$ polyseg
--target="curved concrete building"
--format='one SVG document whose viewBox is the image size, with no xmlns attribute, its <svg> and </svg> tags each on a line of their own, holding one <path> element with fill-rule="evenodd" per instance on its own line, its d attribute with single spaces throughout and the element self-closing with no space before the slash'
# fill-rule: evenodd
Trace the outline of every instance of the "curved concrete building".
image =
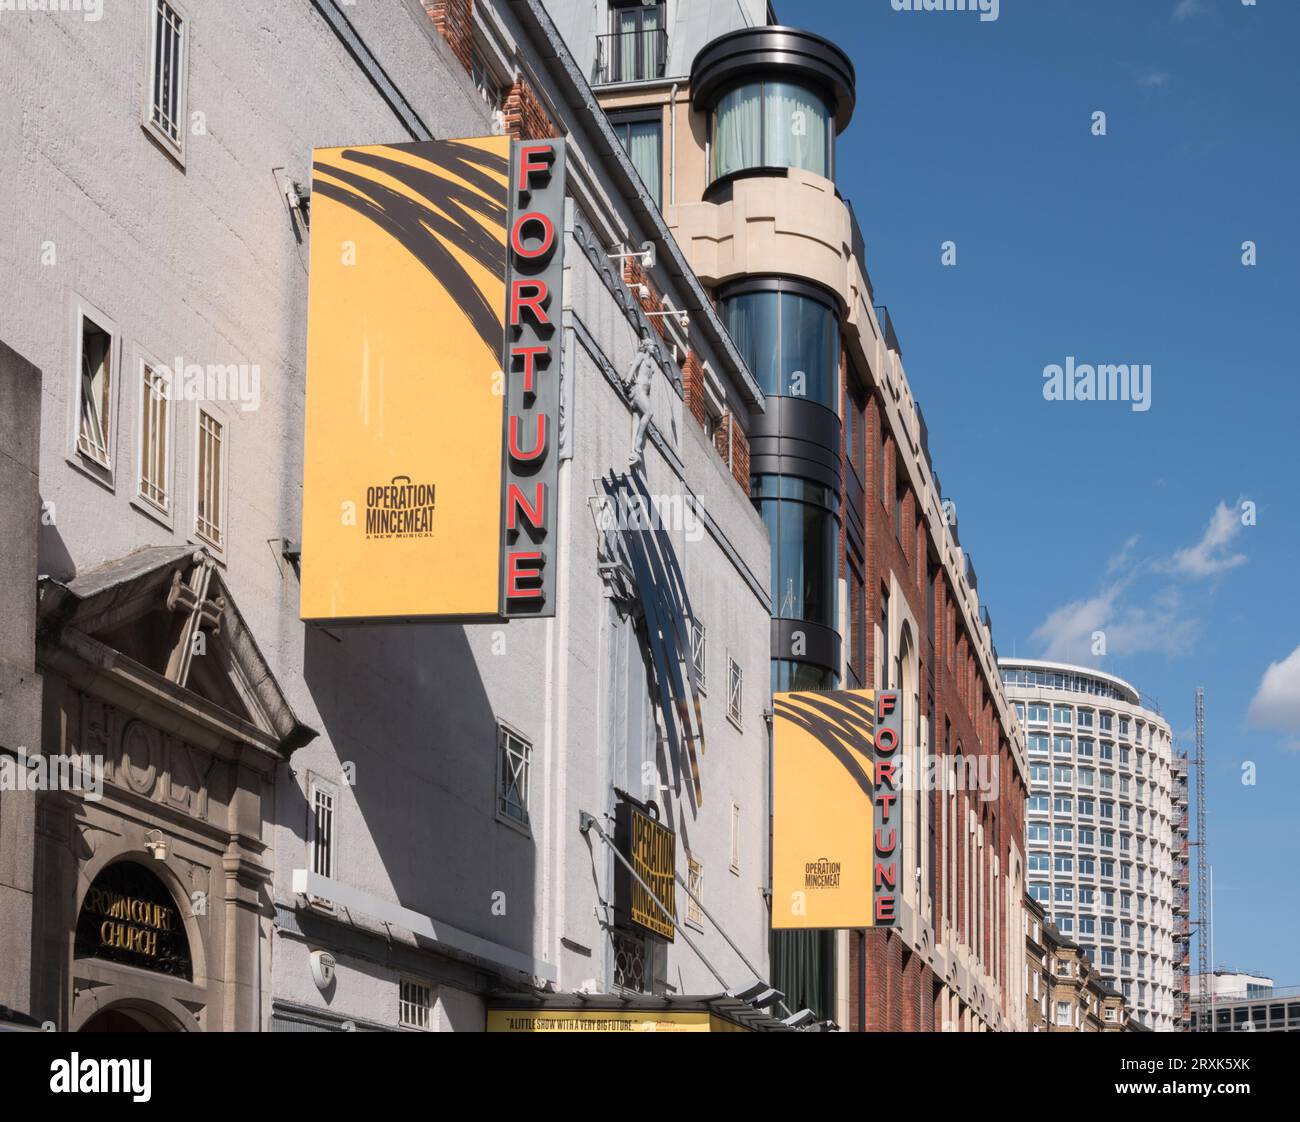
<svg viewBox="0 0 1300 1122">
<path fill-rule="evenodd" d="M 1026 734 L 1030 779 L 1026 832 L 1028 891 L 1064 935 L 1080 945 L 1103 975 L 1121 990 L 1137 1022 L 1151 1030 L 1172 1030 L 1182 1025 L 1186 936 L 1186 758 L 1175 752 L 1168 722 L 1131 684 L 1104 671 L 1038 660 L 1001 659 L 1003 680 Z"/>
</svg>

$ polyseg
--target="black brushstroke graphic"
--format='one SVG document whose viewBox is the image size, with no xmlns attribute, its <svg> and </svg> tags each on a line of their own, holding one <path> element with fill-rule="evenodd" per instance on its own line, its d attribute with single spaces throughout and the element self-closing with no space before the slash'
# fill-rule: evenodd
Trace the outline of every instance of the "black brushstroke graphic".
<svg viewBox="0 0 1300 1122">
<path fill-rule="evenodd" d="M 873 760 L 875 729 L 875 711 L 873 703 L 861 695 L 848 691 L 800 694 L 796 705 L 787 700 L 777 700 L 773 707 L 777 717 L 788 721 L 809 732 L 840 761 L 860 788 L 870 798 L 874 785 L 859 759 Z"/>
<path fill-rule="evenodd" d="M 482 341 L 494 353 L 501 353 L 504 327 L 504 308 L 490 304 L 466 269 L 451 252 L 451 245 L 504 281 L 506 266 L 505 233 L 507 213 L 505 185 L 481 169 L 507 176 L 508 162 L 495 155 L 458 142 L 430 142 L 392 148 L 419 156 L 427 166 L 418 166 L 371 151 L 347 149 L 340 154 L 349 166 L 334 166 L 317 160 L 313 170 L 340 182 L 314 178 L 313 192 L 342 204 L 390 234 L 434 276 L 469 320 Z M 368 172 L 381 172 L 407 186 L 421 198 L 412 198 L 373 178 Z M 487 198 L 464 184 L 444 176 L 454 175 L 500 199 Z"/>
</svg>

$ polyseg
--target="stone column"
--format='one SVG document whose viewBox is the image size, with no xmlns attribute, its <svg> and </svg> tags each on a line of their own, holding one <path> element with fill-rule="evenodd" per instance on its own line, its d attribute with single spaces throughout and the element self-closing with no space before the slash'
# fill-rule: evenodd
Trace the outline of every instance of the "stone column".
<svg viewBox="0 0 1300 1122">
<path fill-rule="evenodd" d="M 231 839 L 223 859 L 224 883 L 224 991 L 221 1028 L 227 1031 L 260 1031 L 261 1011 L 262 991 L 262 957 L 270 948 L 261 946 L 262 932 L 261 916 L 273 873 L 264 860 L 264 849 L 260 840 L 263 830 L 261 797 L 266 777 L 254 768 L 239 763 L 235 768 L 236 785 L 231 797 L 230 816 Z"/>
<path fill-rule="evenodd" d="M 41 745 L 41 683 L 35 669 L 36 586 L 40 517 L 39 466 L 41 407 L 41 372 L 0 341 L 0 615 L 0 752 L 14 754 L 20 748 L 35 753 Z M 33 889 L 36 795 L 28 791 L 0 790 L 0 948 L 0 1004 L 22 1013 L 30 1012 Z"/>
</svg>

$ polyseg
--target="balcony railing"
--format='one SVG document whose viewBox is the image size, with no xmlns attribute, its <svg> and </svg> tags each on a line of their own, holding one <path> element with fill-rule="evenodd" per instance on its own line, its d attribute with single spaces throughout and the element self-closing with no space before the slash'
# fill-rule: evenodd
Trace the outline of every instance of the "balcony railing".
<svg viewBox="0 0 1300 1122">
<path fill-rule="evenodd" d="M 597 49 L 592 84 L 599 85 L 654 80 L 665 76 L 668 56 L 668 35 L 665 29 L 648 29 L 612 33 L 597 36 Z"/>
</svg>

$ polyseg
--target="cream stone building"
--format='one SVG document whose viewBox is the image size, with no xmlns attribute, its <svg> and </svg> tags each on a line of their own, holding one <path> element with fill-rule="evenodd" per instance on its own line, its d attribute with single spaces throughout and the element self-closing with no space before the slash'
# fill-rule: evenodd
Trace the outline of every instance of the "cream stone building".
<svg viewBox="0 0 1300 1122">
<path fill-rule="evenodd" d="M 58 789 L 0 789 L 0 1004 L 60 1029 L 277 1030 L 486 1029 L 492 1000 L 530 1026 L 555 1002 L 638 1001 L 649 1025 L 673 995 L 696 995 L 692 1016 L 773 1028 L 772 1011 L 719 995 L 751 989 L 768 975 L 766 882 L 769 541 L 731 452 L 684 416 L 686 369 L 706 371 L 738 446 L 766 400 L 539 5 L 525 0 L 465 4 L 123 0 L 92 22 L 63 9 L 3 14 L 0 65 L 14 89 L 0 107 L 0 145 L 13 159 L 0 206 L 0 285 L 15 296 L 0 324 L 0 751 L 8 761 L 65 758 Z M 298 619 L 313 148 L 497 135 L 556 138 L 566 149 L 560 349 L 555 616 L 504 623 L 331 627 Z M 678 910 L 672 942 L 629 920 L 614 847 L 624 807 L 638 807 L 671 859 L 654 883 Z M 640 488 L 668 511 L 649 555 L 681 576 L 671 595 L 628 570 L 630 542 L 596 516 L 604 478 Z M 653 359 L 645 462 L 628 468 L 639 416 L 624 378 L 643 339 Z M 693 707 L 699 793 L 667 757 L 666 727 Z M 661 302 L 646 301 L 625 270 L 632 259 Z M 658 685 L 674 665 L 691 691 Z M 431 373 L 443 375 L 436 338 L 428 341 Z"/>
</svg>

